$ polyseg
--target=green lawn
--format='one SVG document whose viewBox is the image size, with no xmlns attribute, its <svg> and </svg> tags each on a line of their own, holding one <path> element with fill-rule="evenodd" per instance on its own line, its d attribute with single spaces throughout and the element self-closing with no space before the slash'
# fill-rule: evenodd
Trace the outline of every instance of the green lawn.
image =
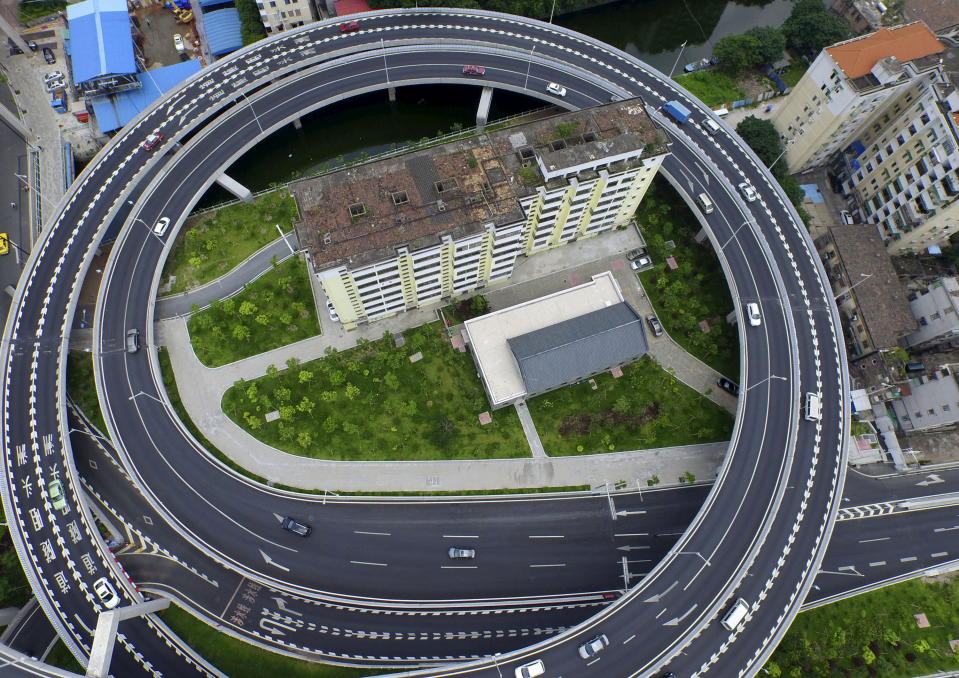
<svg viewBox="0 0 959 678">
<path fill-rule="evenodd" d="M 189 219 L 181 230 L 164 268 L 161 283 L 165 283 L 171 275 L 177 277 L 169 293 L 183 292 L 220 277 L 267 244 L 280 237 L 276 224 L 286 233 L 292 230 L 297 211 L 294 199 L 286 190 L 278 190 L 258 197 L 253 204 L 239 203 Z"/>
<path fill-rule="evenodd" d="M 18 2 L 19 15 L 19 19 L 22 24 L 25 24 L 32 20 L 54 14 L 65 9 L 67 3 L 63 0 L 44 0 L 38 1 L 34 0 L 29 2 Z"/>
<path fill-rule="evenodd" d="M 96 427 L 105 435 L 107 434 L 105 424 L 97 395 L 93 370 L 92 353 L 84 351 L 70 351 L 68 354 L 67 385 L 68 394 Z"/>
<path fill-rule="evenodd" d="M 799 614 L 766 666 L 768 676 L 792 678 L 864 678 L 872 676 L 884 678 L 905 678 L 959 668 L 959 657 L 950 650 L 949 640 L 959 639 L 959 580 L 954 579 L 942 585 L 912 580 Z M 925 613 L 930 627 L 919 628 L 914 615 Z"/>
<path fill-rule="evenodd" d="M 736 79 L 725 73 L 715 69 L 710 69 L 677 76 L 674 79 L 708 106 L 715 108 L 721 105 L 745 98 L 745 93 L 737 86 Z"/>
<path fill-rule="evenodd" d="M 158 615 L 179 637 L 211 663 L 231 678 L 259 678 L 272 677 L 295 678 L 356 678 L 390 672 L 371 669 L 361 669 L 309 662 L 288 657 L 264 650 L 220 632 L 172 604 Z"/>
<path fill-rule="evenodd" d="M 623 369 L 623 376 L 615 380 L 609 372 L 594 377 L 598 389 L 594 390 L 588 382 L 546 393 L 527 402 L 547 454 L 552 456 L 586 454 L 681 445 L 729 440 L 733 425 L 733 416 L 666 372 L 651 357 L 647 356 Z"/>
<path fill-rule="evenodd" d="M 226 300 L 214 302 L 210 307 L 191 316 L 188 323 L 192 346 L 198 358 L 206 366 L 217 367 L 311 337 L 320 333 L 306 264 L 298 256 L 276 265 L 274 269 L 246 286 L 242 292 Z"/>
<path fill-rule="evenodd" d="M 725 316 L 734 309 L 730 293 L 718 260 L 708 239 L 700 246 L 693 238 L 701 228 L 688 207 L 663 178 L 657 177 L 636 213 L 636 219 L 642 230 L 654 263 L 653 268 L 640 274 L 640 279 L 663 325 L 672 338 L 685 349 L 724 375 L 735 381 L 739 379 L 739 347 L 737 327 L 726 323 Z M 664 259 L 672 255 L 679 267 L 669 271 Z M 698 324 L 703 320 L 710 320 L 710 330 L 705 334 Z M 670 240 L 676 247 L 669 248 Z"/>
<path fill-rule="evenodd" d="M 808 65 L 800 59 L 795 59 L 781 76 L 782 79 L 786 86 L 791 88 L 795 86 L 806 72 Z"/>
<path fill-rule="evenodd" d="M 222 410 L 239 425 L 264 442 L 291 453 L 325 459 L 386 460 L 466 459 L 528 457 L 530 452 L 514 409 L 508 407 L 492 413 L 493 422 L 481 427 L 477 417 L 489 407 L 470 355 L 453 350 L 438 322 L 405 332 L 406 345 L 396 349 L 390 336 L 352 349 L 280 371 L 274 369 L 258 380 L 236 384 L 223 395 Z M 266 424 L 264 415 L 279 409 L 280 419 Z M 423 359 L 412 364 L 408 357 L 421 351 Z"/>
</svg>

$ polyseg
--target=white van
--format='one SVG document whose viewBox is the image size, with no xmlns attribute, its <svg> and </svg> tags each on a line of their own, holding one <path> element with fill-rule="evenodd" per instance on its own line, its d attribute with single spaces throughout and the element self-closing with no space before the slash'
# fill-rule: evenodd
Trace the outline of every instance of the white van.
<svg viewBox="0 0 959 678">
<path fill-rule="evenodd" d="M 697 201 L 705 214 L 711 214 L 714 210 L 714 206 L 711 200 L 708 195 L 704 193 L 700 193 L 697 197 Z"/>
<path fill-rule="evenodd" d="M 748 604 L 740 597 L 730 610 L 726 614 L 721 621 L 722 626 L 729 631 L 735 630 L 744 619 L 749 610 Z"/>
<path fill-rule="evenodd" d="M 729 113 L 728 109 L 724 108 L 719 108 L 721 109 L 717 109 L 713 110 L 714 114 L 715 114 L 719 117 L 725 117 Z"/>
<path fill-rule="evenodd" d="M 819 421 L 821 418 L 821 395 L 817 393 L 807 392 L 805 398 L 805 418 L 810 421 Z"/>
<path fill-rule="evenodd" d="M 711 134 L 717 134 L 720 130 L 720 126 L 713 119 L 709 118 L 704 118 L 703 123 L 704 128 Z"/>
</svg>

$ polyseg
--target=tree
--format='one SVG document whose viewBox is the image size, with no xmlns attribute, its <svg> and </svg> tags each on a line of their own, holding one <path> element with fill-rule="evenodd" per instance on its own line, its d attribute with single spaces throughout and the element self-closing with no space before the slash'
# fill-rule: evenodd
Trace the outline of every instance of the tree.
<svg viewBox="0 0 959 678">
<path fill-rule="evenodd" d="M 257 306 L 253 303 L 249 301 L 243 301 L 240 305 L 238 311 L 242 315 L 247 316 L 254 315 L 257 311 Z"/>
<path fill-rule="evenodd" d="M 751 115 L 742 120 L 736 127 L 736 131 L 750 147 L 767 167 L 774 163 L 782 150 L 782 141 L 778 132 L 771 121 L 758 118 Z"/>
<path fill-rule="evenodd" d="M 307 431 L 302 431 L 297 434 L 296 442 L 301 448 L 305 449 L 309 448 L 312 442 L 312 435 Z"/>
<path fill-rule="evenodd" d="M 762 47 L 758 39 L 749 35 L 730 35 L 722 38 L 717 42 L 712 54 L 719 59 L 720 67 L 730 73 L 736 73 L 759 65 L 762 60 Z"/>
<path fill-rule="evenodd" d="M 758 43 L 760 58 L 760 64 L 771 64 L 781 58 L 786 46 L 786 40 L 781 30 L 777 28 L 769 26 L 760 26 L 747 30 L 745 35 L 755 38 Z"/>
<path fill-rule="evenodd" d="M 804 53 L 817 54 L 825 47 L 849 38 L 851 34 L 846 21 L 826 8 L 820 0 L 798 0 L 781 28 L 789 46 Z"/>
<path fill-rule="evenodd" d="M 239 341 L 244 341 L 249 339 L 251 333 L 249 328 L 244 325 L 235 325 L 231 331 L 233 338 Z"/>
<path fill-rule="evenodd" d="M 295 357 L 291 357 L 285 362 L 287 369 L 294 369 L 300 365 L 300 360 Z"/>
<path fill-rule="evenodd" d="M 313 380 L 314 376 L 312 372 L 304 369 L 298 373 L 298 380 L 300 384 L 310 383 Z"/>
</svg>

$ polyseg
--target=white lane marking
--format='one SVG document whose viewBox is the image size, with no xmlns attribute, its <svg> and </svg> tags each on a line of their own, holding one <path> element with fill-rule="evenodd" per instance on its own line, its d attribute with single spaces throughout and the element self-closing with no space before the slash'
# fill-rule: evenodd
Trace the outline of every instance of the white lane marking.
<svg viewBox="0 0 959 678">
<path fill-rule="evenodd" d="M 391 536 L 391 533 L 383 532 L 378 532 L 364 531 L 354 530 L 354 533 L 357 534 L 377 536 Z"/>
<path fill-rule="evenodd" d="M 931 557 L 935 558 L 940 557 L 945 557 L 949 555 L 948 552 L 939 552 L 931 554 Z"/>
<path fill-rule="evenodd" d="M 912 556 L 908 556 L 910 557 L 904 557 L 900 558 L 900 562 L 904 562 L 902 563 L 916 561 L 918 557 Z"/>
<path fill-rule="evenodd" d="M 881 561 L 871 562 L 870 561 L 869 566 L 872 567 L 882 566 L 887 564 L 885 560 Z"/>
<path fill-rule="evenodd" d="M 529 535 L 529 539 L 563 539 L 566 537 L 563 535 Z"/>
<path fill-rule="evenodd" d="M 388 565 L 384 563 L 379 563 L 360 561 L 352 561 L 351 559 L 350 563 L 352 564 L 372 566 L 386 567 Z"/>
<path fill-rule="evenodd" d="M 529 567 L 534 568 L 540 568 L 561 567 L 565 567 L 567 564 L 562 563 L 560 564 L 530 564 Z"/>
<path fill-rule="evenodd" d="M 480 535 L 443 535 L 443 538 L 450 539 L 478 539 Z"/>
<path fill-rule="evenodd" d="M 441 566 L 441 569 L 477 569 L 478 566 L 456 566 L 444 565 L 446 566 Z"/>
<path fill-rule="evenodd" d="M 859 543 L 869 543 L 874 542 L 885 541 L 890 539 L 890 537 L 885 537 L 881 538 L 876 538 L 863 540 L 859 540 Z"/>
</svg>

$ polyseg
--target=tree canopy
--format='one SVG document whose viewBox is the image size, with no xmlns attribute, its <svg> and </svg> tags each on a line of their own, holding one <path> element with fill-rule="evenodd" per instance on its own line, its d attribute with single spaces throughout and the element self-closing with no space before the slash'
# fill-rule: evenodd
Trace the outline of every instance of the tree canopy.
<svg viewBox="0 0 959 678">
<path fill-rule="evenodd" d="M 746 31 L 745 35 L 756 39 L 758 46 L 761 64 L 771 64 L 781 58 L 786 46 L 786 39 L 782 32 L 777 28 L 769 26 L 758 26 Z"/>
<path fill-rule="evenodd" d="M 760 64 L 762 58 L 761 53 L 762 48 L 759 42 L 755 37 L 748 35 L 731 35 L 721 38 L 715 45 L 713 55 L 718 58 L 721 69 L 734 73 L 754 67 Z"/>
<path fill-rule="evenodd" d="M 817 53 L 825 47 L 851 37 L 849 26 L 845 20 L 826 8 L 820 0 L 797 0 L 789 16 L 783 24 L 781 29 L 789 46 L 802 52 Z"/>
</svg>

